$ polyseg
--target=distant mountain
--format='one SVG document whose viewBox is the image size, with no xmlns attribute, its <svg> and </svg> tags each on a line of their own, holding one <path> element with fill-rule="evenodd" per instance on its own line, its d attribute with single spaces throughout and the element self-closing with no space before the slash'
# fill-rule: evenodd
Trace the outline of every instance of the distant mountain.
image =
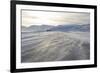
<svg viewBox="0 0 100 73">
<path fill-rule="evenodd" d="M 22 29 L 27 29 L 24 31 L 36 32 L 41 32 L 45 31 L 54 27 L 55 26 L 47 25 L 31 25 L 30 27 L 24 28 L 22 26 Z"/>
<path fill-rule="evenodd" d="M 71 25 L 60 25 L 56 26 L 46 25 L 33 25 L 29 27 L 26 27 L 22 26 L 22 31 L 36 32 L 40 32 L 49 31 L 61 31 L 65 32 L 72 31 L 76 31 L 89 32 L 90 30 L 90 25 L 89 24 L 83 25 L 78 25 L 75 24 Z"/>
<path fill-rule="evenodd" d="M 70 31 L 84 31 L 82 32 L 90 31 L 90 25 L 88 24 L 86 25 L 60 25 L 56 27 L 50 29 L 47 31 L 65 31 L 63 32 Z"/>
<path fill-rule="evenodd" d="M 23 26 L 21 26 L 22 31 L 23 30 L 26 30 L 27 27 Z"/>
</svg>

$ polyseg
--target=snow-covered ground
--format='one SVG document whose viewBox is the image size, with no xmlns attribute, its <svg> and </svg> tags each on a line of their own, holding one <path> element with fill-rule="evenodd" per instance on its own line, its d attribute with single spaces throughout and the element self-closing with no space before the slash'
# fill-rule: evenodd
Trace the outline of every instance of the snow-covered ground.
<svg viewBox="0 0 100 73">
<path fill-rule="evenodd" d="M 21 62 L 37 62 L 52 61 L 60 61 L 75 60 L 85 60 L 90 58 L 90 37 L 89 32 L 66 32 L 54 31 L 50 31 L 48 32 L 22 32 L 22 35 L 21 40 L 22 38 L 21 45 L 22 45 L 21 48 Z"/>
</svg>

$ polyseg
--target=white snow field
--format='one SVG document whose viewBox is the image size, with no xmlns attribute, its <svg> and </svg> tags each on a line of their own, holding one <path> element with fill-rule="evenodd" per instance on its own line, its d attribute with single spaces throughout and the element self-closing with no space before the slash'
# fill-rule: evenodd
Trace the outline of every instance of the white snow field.
<svg viewBox="0 0 100 73">
<path fill-rule="evenodd" d="M 22 32 L 21 43 L 21 62 L 27 63 L 34 62 L 56 61 L 62 61 L 77 60 L 85 60 L 90 59 L 90 36 L 89 32 L 68 32 L 52 31 L 47 31 L 45 32 Z"/>
</svg>

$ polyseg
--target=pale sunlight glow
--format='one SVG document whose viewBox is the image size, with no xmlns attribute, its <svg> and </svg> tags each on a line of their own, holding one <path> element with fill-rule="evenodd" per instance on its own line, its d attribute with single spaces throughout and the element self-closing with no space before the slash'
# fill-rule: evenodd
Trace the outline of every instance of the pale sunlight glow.
<svg viewBox="0 0 100 73">
<path fill-rule="evenodd" d="M 66 12 L 68 11 L 64 12 L 61 12 L 57 11 L 59 12 L 45 11 L 34 11 L 22 10 L 22 26 L 26 26 L 27 27 L 33 25 L 54 25 L 52 26 L 62 25 L 77 24 L 79 25 L 84 24 L 90 24 L 90 14 L 88 13 L 81 13 L 77 12 L 79 13 L 73 12 Z"/>
</svg>

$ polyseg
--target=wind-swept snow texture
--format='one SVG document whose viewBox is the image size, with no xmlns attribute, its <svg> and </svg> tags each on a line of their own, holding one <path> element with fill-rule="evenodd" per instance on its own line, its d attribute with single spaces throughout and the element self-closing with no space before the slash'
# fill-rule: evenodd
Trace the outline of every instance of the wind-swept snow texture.
<svg viewBox="0 0 100 73">
<path fill-rule="evenodd" d="M 80 60 L 86 60 L 90 59 L 90 35 L 89 33 L 91 32 L 74 31 L 76 32 L 72 31 L 68 32 L 56 31 L 47 31 L 43 32 L 22 32 L 21 35 L 22 35 L 21 38 L 21 62 L 27 63 L 34 62 L 41 62 L 56 61 L 65 61 Z"/>
</svg>

